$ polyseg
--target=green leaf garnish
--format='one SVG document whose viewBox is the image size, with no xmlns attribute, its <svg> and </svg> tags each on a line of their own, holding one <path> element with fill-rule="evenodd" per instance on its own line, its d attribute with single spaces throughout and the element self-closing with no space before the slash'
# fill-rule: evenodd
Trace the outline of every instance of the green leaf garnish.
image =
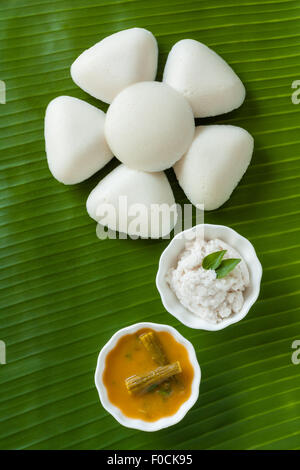
<svg viewBox="0 0 300 470">
<path fill-rule="evenodd" d="M 217 251 L 208 255 L 203 259 L 202 263 L 202 267 L 207 270 L 215 270 L 217 279 L 223 278 L 232 271 L 241 260 L 242 259 L 234 259 L 236 258 L 222 260 L 227 250 L 220 250 L 222 251 Z"/>
<path fill-rule="evenodd" d="M 225 254 L 227 250 L 222 250 L 210 254 L 205 257 L 202 262 L 202 267 L 207 270 L 211 269 L 216 270 L 220 265 Z"/>
<path fill-rule="evenodd" d="M 241 260 L 242 259 L 236 259 L 232 258 L 234 259 L 227 259 L 223 260 L 217 269 L 215 269 L 217 277 L 217 279 L 223 278 L 233 270 Z"/>
<path fill-rule="evenodd" d="M 149 393 L 154 391 L 158 388 L 158 384 L 153 384 L 149 386 L 146 391 L 147 392 Z"/>
<path fill-rule="evenodd" d="M 159 392 L 161 395 L 165 397 L 171 394 L 171 389 L 160 389 Z"/>
</svg>

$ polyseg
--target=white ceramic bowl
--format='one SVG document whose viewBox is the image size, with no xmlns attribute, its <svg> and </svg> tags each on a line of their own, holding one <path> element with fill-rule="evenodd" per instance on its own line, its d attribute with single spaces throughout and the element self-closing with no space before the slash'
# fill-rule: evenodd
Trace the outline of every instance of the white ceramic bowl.
<svg viewBox="0 0 300 470">
<path fill-rule="evenodd" d="M 160 257 L 159 266 L 156 280 L 156 284 L 161 297 L 162 302 L 166 310 L 188 327 L 212 331 L 220 330 L 244 318 L 258 297 L 259 293 L 262 274 L 262 266 L 258 259 L 253 245 L 245 238 L 229 227 L 220 225 L 200 224 L 176 235 L 171 241 Z M 168 269 L 176 265 L 178 255 L 184 249 L 187 235 L 190 240 L 197 232 L 201 232 L 206 240 L 219 238 L 239 252 L 246 263 L 248 268 L 250 279 L 249 285 L 244 292 L 244 302 L 243 307 L 240 312 L 216 324 L 208 322 L 200 318 L 183 306 L 166 281 L 166 276 Z"/>
<path fill-rule="evenodd" d="M 170 326 L 166 325 L 147 322 L 138 323 L 122 329 L 115 333 L 102 349 L 99 355 L 95 375 L 95 383 L 99 394 L 100 400 L 104 408 L 121 424 L 126 427 L 137 429 L 150 432 L 159 430 L 173 425 L 181 421 L 188 411 L 194 405 L 198 398 L 201 375 L 201 371 L 197 359 L 193 345 L 180 334 L 177 330 Z M 194 370 L 194 375 L 191 394 L 188 400 L 184 402 L 175 414 L 152 422 L 129 418 L 123 414 L 121 410 L 110 402 L 108 397 L 106 388 L 103 383 L 102 377 L 105 368 L 106 356 L 116 345 L 120 338 L 125 335 L 133 333 L 143 328 L 150 328 L 156 331 L 167 331 L 180 343 L 184 345 L 188 352 L 190 361 Z"/>
</svg>

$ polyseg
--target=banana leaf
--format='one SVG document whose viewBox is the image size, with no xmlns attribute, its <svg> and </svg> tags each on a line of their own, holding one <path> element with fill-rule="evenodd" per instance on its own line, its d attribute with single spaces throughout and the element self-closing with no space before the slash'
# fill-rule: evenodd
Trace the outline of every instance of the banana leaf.
<svg viewBox="0 0 300 470">
<path fill-rule="evenodd" d="M 296 0 L 228 0 L 71 0 L 7 0 L 0 5 L 0 79 L 6 84 L 6 104 L 0 104 L 1 191 L 0 338 L 6 345 L 6 364 L 0 364 L 0 449 L 300 449 L 300 366 L 292 362 L 292 342 L 300 338 L 299 244 L 300 222 L 300 105 L 292 102 L 293 82 L 300 79 L 300 3 Z M 155 276 L 160 255 L 168 240 L 100 240 L 96 238 L 95 224 L 86 213 L 85 202 L 90 190 L 117 164 L 115 160 L 89 180 L 79 185 L 67 187 L 54 180 L 48 169 L 45 156 L 43 130 L 44 111 L 49 101 L 60 94 L 75 96 L 106 110 L 107 106 L 86 94 L 73 83 L 69 71 L 71 63 L 84 50 L 111 33 L 135 26 L 147 28 L 156 36 L 160 49 L 158 78 L 160 80 L 168 52 L 175 42 L 186 37 L 203 42 L 220 54 L 236 71 L 246 86 L 247 96 L 242 107 L 226 115 L 200 121 L 208 123 L 230 123 L 246 128 L 255 137 L 255 151 L 250 167 L 228 202 L 218 210 L 205 213 L 205 222 L 229 225 L 249 239 L 255 247 L 264 269 L 261 296 L 244 320 L 219 332 L 198 331 L 185 327 L 164 310 L 155 286 Z M 174 427 L 154 433 L 146 433 L 122 427 L 101 407 L 93 379 L 98 352 L 115 331 L 138 321 L 151 321 L 173 325 L 194 344 L 203 375 L 199 400 L 182 421 Z M 189 202 L 177 185 L 173 171 L 168 171 L 177 202 Z"/>
</svg>

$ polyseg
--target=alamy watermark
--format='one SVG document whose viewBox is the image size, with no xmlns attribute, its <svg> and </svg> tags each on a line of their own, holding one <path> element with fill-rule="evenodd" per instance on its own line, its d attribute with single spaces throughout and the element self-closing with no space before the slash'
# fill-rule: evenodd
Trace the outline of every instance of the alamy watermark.
<svg viewBox="0 0 300 470">
<path fill-rule="evenodd" d="M 0 80 L 0 104 L 6 104 L 6 85 L 4 81 Z"/>
<path fill-rule="evenodd" d="M 294 365 L 299 365 L 300 363 L 300 340 L 294 340 L 291 346 L 295 351 L 292 353 L 291 360 Z"/>
<path fill-rule="evenodd" d="M 294 82 L 293 80 L 291 87 L 296 90 L 292 93 L 291 98 L 292 103 L 296 105 L 300 104 L 300 80 L 295 80 Z"/>
<path fill-rule="evenodd" d="M 2 365 L 6 364 L 6 345 L 4 341 L 0 340 L 0 365 Z"/>
<path fill-rule="evenodd" d="M 126 195 L 120 195 L 113 204 L 102 202 L 95 208 L 95 213 L 98 223 L 96 230 L 96 234 L 99 239 L 103 240 L 108 238 L 113 239 L 124 239 L 129 238 L 133 239 L 142 238 L 159 238 L 168 239 L 196 225 L 203 224 L 204 220 L 204 205 L 199 205 L 195 206 L 191 204 L 180 205 L 175 203 L 171 205 L 166 203 L 156 204 L 131 203 Z M 194 237 L 189 232 L 183 236 L 188 239 Z"/>
</svg>

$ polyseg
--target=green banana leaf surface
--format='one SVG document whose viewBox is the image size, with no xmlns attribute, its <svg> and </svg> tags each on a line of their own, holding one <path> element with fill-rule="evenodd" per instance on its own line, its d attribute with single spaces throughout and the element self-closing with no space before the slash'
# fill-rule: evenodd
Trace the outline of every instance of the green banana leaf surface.
<svg viewBox="0 0 300 470">
<path fill-rule="evenodd" d="M 300 449 L 300 366 L 292 362 L 292 343 L 300 337 L 299 237 L 300 233 L 300 105 L 292 101 L 292 84 L 300 78 L 300 3 L 296 0 L 209 0 L 71 0 L 1 0 L 0 5 L 0 79 L 6 84 L 6 104 L 0 104 L 1 127 L 0 134 L 1 189 L 0 232 L 0 340 L 6 343 L 6 364 L 0 364 L 0 449 Z M 228 202 L 218 210 L 205 213 L 205 222 L 228 225 L 252 241 L 263 266 L 261 295 L 244 320 L 219 332 L 188 329 L 164 310 L 155 285 L 159 257 L 169 240 L 98 240 L 95 223 L 86 213 L 85 204 L 88 194 L 101 178 L 118 164 L 115 159 L 93 177 L 79 185 L 65 186 L 57 182 L 48 171 L 44 147 L 43 120 L 47 103 L 58 95 L 69 95 L 80 98 L 106 111 L 107 105 L 91 97 L 75 85 L 70 76 L 70 65 L 81 52 L 112 33 L 135 26 L 147 28 L 156 36 L 160 50 L 158 76 L 160 81 L 168 52 L 174 43 L 183 38 L 198 39 L 219 53 L 234 69 L 245 84 L 247 95 L 243 106 L 229 114 L 200 121 L 206 123 L 228 123 L 244 127 L 255 137 L 255 151 L 249 168 Z M 180 423 L 169 429 L 148 433 L 122 427 L 101 406 L 94 383 L 94 372 L 99 351 L 116 330 L 139 321 L 150 321 L 170 324 L 193 343 L 203 373 L 199 400 Z M 188 201 L 176 182 L 173 170 L 166 172 L 174 190 L 176 201 L 182 204 Z"/>
</svg>

